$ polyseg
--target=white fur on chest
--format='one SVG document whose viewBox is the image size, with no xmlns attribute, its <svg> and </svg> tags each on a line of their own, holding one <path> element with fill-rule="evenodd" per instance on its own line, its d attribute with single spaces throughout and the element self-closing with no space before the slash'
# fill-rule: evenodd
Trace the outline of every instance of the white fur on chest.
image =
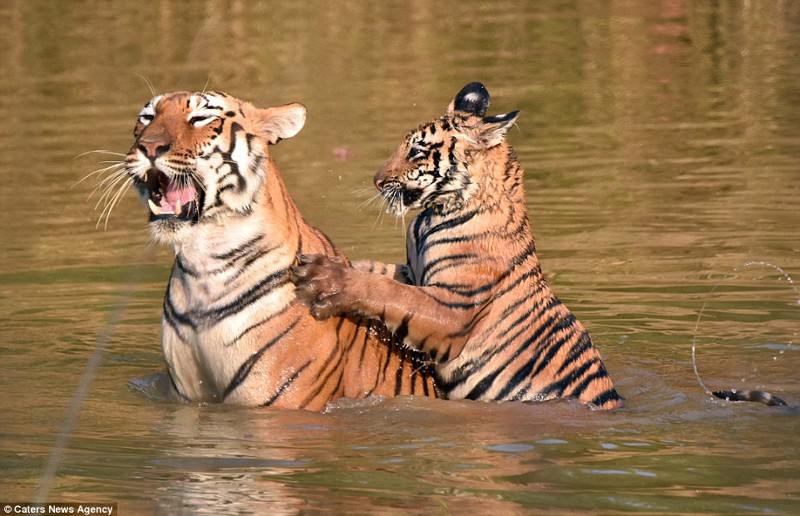
<svg viewBox="0 0 800 516">
<path fill-rule="evenodd" d="M 260 333 L 251 329 L 285 309 L 294 299 L 294 287 L 284 279 L 282 272 L 294 261 L 294 251 L 283 245 L 270 246 L 268 237 L 264 236 L 245 258 L 233 261 L 218 258 L 240 248 L 261 234 L 263 228 L 256 224 L 236 224 L 222 228 L 218 226 L 198 227 L 196 236 L 177 247 L 176 263 L 171 277 L 162 320 L 162 348 L 175 382 L 182 394 L 194 400 L 221 400 L 222 394 L 239 368 L 262 343 L 256 340 Z"/>
</svg>

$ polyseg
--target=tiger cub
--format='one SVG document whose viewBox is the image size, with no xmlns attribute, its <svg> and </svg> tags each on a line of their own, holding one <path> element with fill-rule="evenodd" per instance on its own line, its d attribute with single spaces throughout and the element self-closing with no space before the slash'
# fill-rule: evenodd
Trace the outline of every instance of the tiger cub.
<svg viewBox="0 0 800 516">
<path fill-rule="evenodd" d="M 298 103 L 262 109 L 221 92 L 178 92 L 154 97 L 140 112 L 134 132 L 134 142 L 125 160 L 124 173 L 150 207 L 149 224 L 153 238 L 174 248 L 175 258 L 164 299 L 162 321 L 162 347 L 173 390 L 185 400 L 320 410 L 336 398 L 410 394 L 437 396 L 433 378 L 413 355 L 386 338 L 387 332 L 380 321 L 357 321 L 340 317 L 321 322 L 314 319 L 306 307 L 296 301 L 288 270 L 300 253 L 317 253 L 346 261 L 326 236 L 305 221 L 288 192 L 270 150 L 273 144 L 297 134 L 305 124 L 306 109 Z"/>
<path fill-rule="evenodd" d="M 364 262 L 353 268 L 335 257 L 305 256 L 292 272 L 299 297 L 310 306 L 313 316 L 322 320 L 338 314 L 351 313 L 382 319 L 404 344 L 427 353 L 435 365 L 438 386 L 449 399 L 541 401 L 571 396 L 594 408 L 613 409 L 623 404 L 586 329 L 552 291 L 541 270 L 525 205 L 522 169 L 511 146 L 505 141 L 505 133 L 518 117 L 518 111 L 485 117 L 491 96 L 481 83 L 469 83 L 458 93 L 443 116 L 409 133 L 389 161 L 374 177 L 375 185 L 398 214 L 412 207 L 423 210 L 408 226 L 406 266 Z"/>
</svg>

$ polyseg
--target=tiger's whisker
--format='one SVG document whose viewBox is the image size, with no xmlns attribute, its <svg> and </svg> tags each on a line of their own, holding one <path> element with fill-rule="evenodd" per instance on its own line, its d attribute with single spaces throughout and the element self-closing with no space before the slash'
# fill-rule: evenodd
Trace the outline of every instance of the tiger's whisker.
<svg viewBox="0 0 800 516">
<path fill-rule="evenodd" d="M 111 174 L 100 182 L 95 186 L 87 197 L 87 200 L 92 198 L 98 191 L 103 191 L 112 185 L 117 183 L 119 179 L 127 176 L 128 174 L 124 171 L 118 171 Z"/>
<path fill-rule="evenodd" d="M 94 208 L 95 210 L 102 204 L 106 202 L 111 195 L 114 190 L 119 184 L 127 179 L 129 180 L 128 176 L 119 176 L 114 182 L 110 183 L 98 200 Z"/>
<path fill-rule="evenodd" d="M 373 195 L 369 198 L 363 201 L 357 205 L 356 209 L 360 211 L 362 209 L 369 205 L 374 203 L 380 196 L 381 198 L 381 192 L 379 191 Z"/>
<path fill-rule="evenodd" d="M 91 177 L 95 175 L 101 174 L 107 171 L 114 171 L 115 168 L 119 168 L 124 166 L 124 163 L 117 163 L 119 164 L 114 164 L 92 171 L 88 173 L 70 187 L 74 187 Z"/>
<path fill-rule="evenodd" d="M 93 153 L 102 153 L 123 157 L 127 155 L 122 153 L 101 149 L 92 150 L 81 153 L 75 156 L 74 159 L 77 159 Z"/>
<path fill-rule="evenodd" d="M 151 97 L 155 97 L 156 93 L 155 89 L 153 85 L 149 79 L 143 75 L 138 73 L 135 73 L 139 78 L 143 80 L 148 88 L 151 95 Z"/>
<path fill-rule="evenodd" d="M 129 180 L 119 185 L 119 187 L 115 189 L 113 194 L 107 197 L 104 207 L 99 216 L 96 228 L 98 228 L 105 215 L 105 222 L 104 229 L 106 231 L 111 212 L 116 204 L 129 187 L 133 182 L 128 178 L 124 178 Z"/>
</svg>

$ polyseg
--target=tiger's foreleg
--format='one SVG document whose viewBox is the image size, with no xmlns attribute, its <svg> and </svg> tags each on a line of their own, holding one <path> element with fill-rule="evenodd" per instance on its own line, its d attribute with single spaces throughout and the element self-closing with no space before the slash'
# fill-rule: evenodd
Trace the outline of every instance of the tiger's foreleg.
<svg viewBox="0 0 800 516">
<path fill-rule="evenodd" d="M 318 255 L 300 258 L 299 265 L 293 268 L 292 279 L 296 286 L 297 297 L 310 307 L 311 314 L 318 319 L 325 319 L 338 314 L 352 313 L 383 320 L 392 331 L 408 345 L 429 354 L 436 360 L 445 361 L 458 355 L 463 348 L 476 307 L 447 303 L 448 293 L 439 287 L 421 287 L 406 285 L 386 276 L 367 272 L 346 266 L 327 257 Z"/>
</svg>

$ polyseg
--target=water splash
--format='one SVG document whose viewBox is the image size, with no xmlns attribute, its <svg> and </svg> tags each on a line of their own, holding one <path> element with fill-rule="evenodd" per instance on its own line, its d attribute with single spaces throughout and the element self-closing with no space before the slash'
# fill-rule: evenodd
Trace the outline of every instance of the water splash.
<svg viewBox="0 0 800 516">
<path fill-rule="evenodd" d="M 697 334 L 700 322 L 708 302 L 705 301 L 698 314 L 693 332 L 691 352 L 693 370 L 698 383 L 707 395 L 728 401 L 750 401 L 763 403 L 770 406 L 786 406 L 786 402 L 780 398 L 768 392 L 756 390 L 748 390 L 740 391 L 736 389 L 711 391 L 704 383 L 699 373 L 696 356 L 697 340 Z M 781 267 L 765 261 L 748 261 L 743 265 L 743 269 L 750 269 L 757 266 L 771 268 L 777 272 L 788 282 L 796 297 L 796 304 L 800 305 L 800 292 L 789 274 Z M 721 283 L 717 283 L 708 294 L 711 295 L 718 289 Z M 772 360 L 778 359 L 776 354 Z M 738 273 L 738 268 L 733 270 Z"/>
</svg>

